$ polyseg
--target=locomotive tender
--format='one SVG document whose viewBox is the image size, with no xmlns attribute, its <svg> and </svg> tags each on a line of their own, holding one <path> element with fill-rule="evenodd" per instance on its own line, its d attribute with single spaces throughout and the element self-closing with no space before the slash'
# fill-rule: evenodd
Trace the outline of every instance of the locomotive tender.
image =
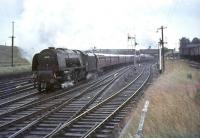
<svg viewBox="0 0 200 138">
<path fill-rule="evenodd" d="M 49 49 L 45 49 L 43 50 L 39 53 L 35 54 L 33 58 L 32 63 L 33 78 L 35 83 L 35 87 L 36 87 L 36 83 L 37 81 L 37 86 L 39 91 L 46 89 L 46 90 L 50 89 L 54 87 L 54 85 L 59 85 L 60 87 L 62 83 L 66 82 L 70 82 L 75 83 L 83 79 L 85 79 L 88 73 L 97 72 L 106 68 L 118 65 L 130 63 L 134 62 L 134 58 L 138 58 L 133 55 L 120 55 L 104 54 L 84 53 L 83 51 L 77 50 L 72 50 L 61 48 L 56 48 L 50 47 Z"/>
</svg>

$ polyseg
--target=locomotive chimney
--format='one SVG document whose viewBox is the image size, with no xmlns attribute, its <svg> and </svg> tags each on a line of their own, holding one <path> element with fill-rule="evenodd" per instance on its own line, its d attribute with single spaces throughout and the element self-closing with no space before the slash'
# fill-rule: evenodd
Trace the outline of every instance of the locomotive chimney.
<svg viewBox="0 0 200 138">
<path fill-rule="evenodd" d="M 55 49 L 55 47 L 49 47 L 49 49 Z"/>
</svg>

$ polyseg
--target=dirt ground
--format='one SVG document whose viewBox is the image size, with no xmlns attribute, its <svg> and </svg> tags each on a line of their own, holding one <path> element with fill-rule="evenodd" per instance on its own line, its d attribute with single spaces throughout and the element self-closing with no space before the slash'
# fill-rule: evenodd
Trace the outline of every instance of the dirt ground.
<svg viewBox="0 0 200 138">
<path fill-rule="evenodd" d="M 149 107 L 146 116 L 143 130 L 142 137 L 153 137 L 151 138 L 158 137 L 200 137 L 200 70 L 195 69 L 188 66 L 186 62 L 182 60 L 168 60 L 166 63 L 166 69 L 165 73 L 159 76 L 153 83 L 145 92 L 144 96 L 142 98 L 139 102 L 137 108 L 134 108 L 132 113 L 131 118 L 126 126 L 122 131 L 120 137 L 123 138 L 130 138 L 135 137 L 139 123 L 143 107 L 146 100 L 150 101 L 149 102 Z"/>
</svg>

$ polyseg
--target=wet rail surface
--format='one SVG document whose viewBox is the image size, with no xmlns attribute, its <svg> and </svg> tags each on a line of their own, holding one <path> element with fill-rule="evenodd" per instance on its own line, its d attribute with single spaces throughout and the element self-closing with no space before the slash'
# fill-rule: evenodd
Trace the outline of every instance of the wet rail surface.
<svg viewBox="0 0 200 138">
<path fill-rule="evenodd" d="M 107 85 L 114 79 L 109 80 L 108 78 L 111 77 L 116 77 L 116 73 L 115 71 L 114 75 L 112 74 L 92 82 L 91 82 L 86 85 L 80 86 L 71 90 L 67 91 L 67 92 L 52 96 L 45 99 L 38 100 L 37 102 L 33 102 L 29 104 L 22 106 L 23 107 L 14 108 L 8 111 L 4 112 L 0 114 L 0 123 L 1 121 L 0 130 L 0 135 L 4 137 L 7 137 L 14 134 L 26 126 L 31 124 L 33 125 L 35 121 L 40 118 L 46 118 L 42 116 L 45 112 L 48 112 L 54 109 L 55 110 L 56 109 L 57 110 L 70 101 L 73 101 L 73 97 L 78 97 L 78 96 L 85 87 L 85 91 L 90 89 L 95 88 L 96 91 L 102 91 L 99 89 L 103 89 L 104 88 L 99 88 L 101 85 L 106 88 L 107 86 L 103 84 L 108 84 Z M 80 108 L 83 109 L 81 110 L 80 110 L 74 114 L 74 116 L 81 112 L 88 104 L 89 106 L 89 102 L 85 104 L 84 104 L 80 102 L 79 105 L 86 105 Z M 98 97 L 97 92 L 93 91 L 93 97 Z M 85 94 L 86 97 L 90 97 L 92 95 L 89 95 Z M 100 83 L 101 81 L 104 81 L 102 85 Z M 87 99 L 81 99 L 87 101 L 89 100 Z M 72 107 L 71 109 L 76 109 Z"/>
<path fill-rule="evenodd" d="M 20 84 L 24 84 L 22 83 L 27 82 L 30 80 L 31 80 L 31 76 L 27 76 L 25 77 L 21 77 L 17 78 L 0 80 L 0 90 L 2 88 L 11 87 L 15 87 Z"/>
<path fill-rule="evenodd" d="M 112 130 L 115 126 L 115 123 L 119 121 L 122 116 L 123 118 L 123 110 L 126 110 L 126 106 L 142 88 L 148 80 L 150 76 L 151 72 L 150 66 L 146 66 L 138 77 L 126 86 L 116 93 L 100 103 L 92 108 L 81 114 L 75 118 L 68 122 L 67 122 L 60 126 L 47 136 L 48 137 L 101 137 L 109 137 L 110 134 Z M 118 114 L 121 113 L 122 115 Z"/>
<path fill-rule="evenodd" d="M 30 77 L 26 77 L 15 79 L 17 78 L 10 80 L 0 81 L 0 99 L 11 98 L 11 96 L 17 95 L 27 91 L 32 90 L 34 89 L 31 77 L 29 76 Z"/>
</svg>

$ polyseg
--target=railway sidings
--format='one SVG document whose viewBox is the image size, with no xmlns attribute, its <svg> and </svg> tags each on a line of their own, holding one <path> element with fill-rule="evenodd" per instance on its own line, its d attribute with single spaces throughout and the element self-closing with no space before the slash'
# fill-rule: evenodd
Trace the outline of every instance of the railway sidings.
<svg viewBox="0 0 200 138">
<path fill-rule="evenodd" d="M 108 73 L 98 78 L 76 86 L 74 87 L 62 90 L 57 90 L 54 92 L 50 92 L 40 93 L 34 88 L 30 78 L 26 78 L 24 81 L 16 82 L 17 85 L 13 85 L 13 91 L 8 95 L 2 92 L 0 106 L 0 123 L 1 121 L 0 130 L 0 136 L 3 137 L 55 137 L 87 137 L 91 136 L 98 137 L 110 137 L 114 129 L 126 115 L 130 106 L 135 103 L 134 99 L 139 91 L 143 88 L 151 74 L 151 64 L 147 63 L 136 66 L 130 65 Z M 7 90 L 7 85 L 1 89 L 3 90 Z M 31 86 L 27 88 L 22 87 L 27 85 Z M 20 88 L 18 93 L 16 88 Z M 20 83 L 21 87 L 17 87 Z"/>
</svg>

